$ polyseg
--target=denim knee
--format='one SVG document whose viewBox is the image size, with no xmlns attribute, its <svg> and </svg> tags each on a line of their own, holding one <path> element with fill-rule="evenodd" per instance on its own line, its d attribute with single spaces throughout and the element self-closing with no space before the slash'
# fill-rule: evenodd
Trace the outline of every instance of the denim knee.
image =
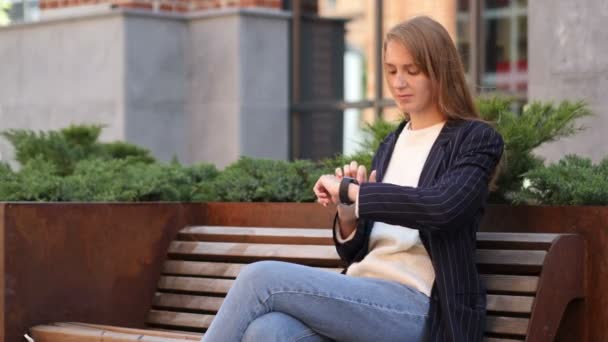
<svg viewBox="0 0 608 342">
<path fill-rule="evenodd" d="M 318 335 L 312 330 L 296 319 L 283 313 L 277 312 L 270 312 L 259 317 L 251 322 L 244 333 L 242 340 L 244 342 L 294 342 L 325 341 L 322 337 Z"/>
<path fill-rule="evenodd" d="M 250 264 L 244 267 L 240 272 L 235 281 L 250 284 L 260 283 L 258 282 L 264 283 L 273 279 L 276 275 L 280 275 L 281 272 L 279 270 L 284 263 L 279 262 L 275 261 L 259 261 Z"/>
</svg>

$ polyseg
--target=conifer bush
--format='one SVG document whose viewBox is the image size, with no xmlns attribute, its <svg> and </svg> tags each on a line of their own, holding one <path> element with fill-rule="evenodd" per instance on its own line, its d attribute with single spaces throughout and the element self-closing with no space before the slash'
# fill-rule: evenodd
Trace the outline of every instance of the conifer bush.
<svg viewBox="0 0 608 342">
<path fill-rule="evenodd" d="M 366 137 L 359 152 L 349 156 L 339 155 L 320 161 L 299 160 L 291 162 L 243 157 L 220 172 L 208 162 L 185 167 L 176 161 L 165 163 L 156 161 L 148 150 L 125 142 L 102 143 L 98 140 L 104 126 L 96 125 L 74 125 L 57 131 L 37 132 L 26 130 L 11 130 L 0 133 L 15 147 L 15 155 L 20 167 L 14 171 L 7 163 L 0 163 L 0 201 L 165 201 L 310 202 L 316 200 L 311 188 L 320 175 L 330 173 L 353 160 L 367 167 L 369 174 L 373 153 L 388 134 L 399 124 L 378 120 L 365 128 Z M 565 101 L 557 104 L 535 102 L 525 106 L 521 112 L 512 111 L 513 101 L 503 98 L 493 97 L 478 99 L 477 104 L 483 119 L 494 125 L 504 138 L 505 150 L 497 182 L 497 190 L 491 194 L 490 202 L 549 204 L 607 204 L 608 160 L 594 166 L 588 159 L 568 156 L 558 163 L 545 168 L 542 159 L 534 154 L 533 150 L 544 143 L 574 134 L 582 129 L 575 121 L 591 114 L 585 103 Z M 522 187 L 526 179 L 529 187 Z"/>
</svg>

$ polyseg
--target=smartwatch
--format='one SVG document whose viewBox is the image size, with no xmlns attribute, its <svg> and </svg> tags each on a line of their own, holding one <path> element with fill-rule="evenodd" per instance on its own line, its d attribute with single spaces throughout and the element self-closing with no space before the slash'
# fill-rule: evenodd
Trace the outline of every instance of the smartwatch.
<svg viewBox="0 0 608 342">
<path fill-rule="evenodd" d="M 339 192 L 339 199 L 342 204 L 349 205 L 353 204 L 354 202 L 349 199 L 348 194 L 348 188 L 351 183 L 358 185 L 359 184 L 356 179 L 349 177 L 343 177 L 340 183 Z"/>
</svg>

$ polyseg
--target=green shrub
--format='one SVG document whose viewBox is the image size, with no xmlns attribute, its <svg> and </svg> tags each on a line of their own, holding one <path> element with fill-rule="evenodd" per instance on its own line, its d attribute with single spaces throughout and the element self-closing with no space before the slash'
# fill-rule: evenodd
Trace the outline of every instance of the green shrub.
<svg viewBox="0 0 608 342">
<path fill-rule="evenodd" d="M 497 184 L 498 188 L 491 196 L 491 202 L 509 202 L 515 193 L 522 188 L 523 174 L 542 165 L 543 159 L 534 155 L 532 151 L 544 143 L 556 140 L 563 137 L 569 136 L 583 129 L 576 124 L 576 119 L 591 115 L 587 106 L 581 102 L 572 102 L 564 101 L 557 105 L 545 103 L 534 102 L 524 107 L 520 114 L 511 111 L 512 101 L 504 98 L 491 98 L 487 99 L 478 99 L 477 104 L 481 115 L 485 120 L 494 122 L 497 129 L 504 138 L 505 148 L 503 159 Z"/>
<path fill-rule="evenodd" d="M 150 163 L 155 161 L 148 150 L 134 145 L 122 142 L 106 143 L 99 143 L 98 139 L 104 126 L 100 125 L 73 125 L 57 131 L 35 132 L 30 130 L 16 129 L 5 131 L 1 133 L 14 147 L 16 159 L 21 165 L 25 165 L 30 161 L 36 159 L 42 159 L 54 164 L 59 175 L 64 176 L 70 175 L 74 170 L 75 165 L 81 160 L 98 158 L 108 160 L 135 157 L 144 162 Z"/>
<path fill-rule="evenodd" d="M 35 132 L 27 130 L 10 130 L 2 133 L 14 146 L 17 161 L 21 164 L 21 169 L 15 172 L 6 164 L 0 164 L 0 200 L 9 201 L 191 201 L 201 183 L 209 182 L 217 176 L 218 170 L 211 164 L 202 164 L 186 167 L 176 163 L 167 164 L 157 163 L 148 150 L 126 142 L 99 143 L 98 139 L 103 127 L 98 125 L 74 125 L 57 131 Z"/>
<path fill-rule="evenodd" d="M 99 157 L 106 159 L 124 159 L 129 158 L 138 160 L 145 163 L 153 163 L 156 161 L 149 150 L 140 147 L 136 145 L 130 144 L 125 142 L 117 141 L 118 142 L 105 143 L 99 145 L 100 149 Z"/>
<path fill-rule="evenodd" d="M 391 122 L 383 120 L 376 120 L 373 124 L 367 123 L 363 129 L 364 135 L 365 137 L 363 142 L 361 145 L 362 151 L 366 152 L 371 155 L 377 150 L 383 140 L 393 131 L 398 128 L 399 122 Z"/>
<path fill-rule="evenodd" d="M 30 160 L 23 166 L 19 172 L 12 172 L 6 163 L 0 166 L 0 200 L 9 201 L 57 201 L 61 200 L 61 194 L 62 178 L 54 164 L 41 158 L 35 158 Z"/>
<path fill-rule="evenodd" d="M 560 205 L 608 205 L 608 157 L 595 166 L 590 159 L 572 155 L 568 155 L 557 163 L 547 166 L 542 166 L 523 174 L 529 183 L 513 197 L 516 203 Z"/>
<path fill-rule="evenodd" d="M 391 122 L 383 120 L 376 120 L 373 124 L 367 123 L 363 129 L 364 139 L 360 146 L 359 152 L 349 155 L 338 154 L 332 158 L 328 158 L 320 161 L 321 166 L 325 173 L 334 174 L 336 167 L 342 167 L 352 161 L 356 161 L 360 165 L 365 165 L 368 175 L 371 171 L 371 164 L 373 156 L 383 140 L 393 131 L 398 127 L 399 122 Z"/>
<path fill-rule="evenodd" d="M 73 174 L 65 178 L 62 188 L 62 200 L 69 201 L 191 201 L 199 184 L 205 181 L 210 181 L 217 175 L 217 171 L 213 165 L 203 164 L 190 167 L 183 167 L 178 164 L 147 163 L 135 158 L 111 160 L 95 159 L 82 161 L 78 163 Z"/>
<path fill-rule="evenodd" d="M 14 146 L 17 160 L 21 165 L 20 171 L 13 171 L 6 163 L 0 163 L 0 200 L 11 201 L 223 201 L 308 202 L 316 200 L 311 188 L 321 174 L 333 174 L 335 169 L 355 160 L 370 171 L 371 157 L 382 141 L 398 124 L 379 120 L 365 128 L 366 136 L 359 153 L 348 156 L 340 155 L 317 162 L 302 160 L 291 162 L 248 158 L 244 157 L 220 172 L 210 163 L 184 167 L 176 161 L 168 164 L 158 163 L 147 149 L 123 142 L 103 143 L 97 142 L 103 127 L 98 125 L 75 125 L 58 131 L 36 132 L 25 130 L 10 130 L 2 133 Z M 570 192 L 563 189 L 553 190 L 553 183 L 542 183 L 539 179 L 546 176 L 556 178 L 555 174 L 542 168 L 542 160 L 532 154 L 532 150 L 543 143 L 573 134 L 582 128 L 575 125 L 575 119 L 591 114 L 583 103 L 562 102 L 558 105 L 533 103 L 525 107 L 520 115 L 512 111 L 512 100 L 501 98 L 478 99 L 477 104 L 484 119 L 494 122 L 505 140 L 505 161 L 498 179 L 498 191 L 492 194 L 492 201 L 535 201 L 539 203 L 565 201 L 601 201 L 602 191 L 595 197 L 590 194 L 594 188 L 603 189 L 594 177 L 593 183 L 570 197 L 561 194 Z M 524 175 L 533 180 L 538 191 L 535 195 L 520 191 Z M 575 164 L 569 158 L 566 165 Z"/>
<path fill-rule="evenodd" d="M 323 172 L 319 165 L 311 161 L 301 160 L 291 162 L 243 157 L 236 162 L 226 167 L 212 182 L 199 183 L 199 191 L 194 198 L 201 201 L 256 202 L 309 202 L 315 199 L 312 188 L 317 179 Z"/>
<path fill-rule="evenodd" d="M 504 138 L 505 150 L 496 184 L 497 188 L 490 196 L 490 202 L 509 202 L 512 198 L 522 187 L 523 174 L 542 165 L 544 160 L 533 154 L 533 150 L 544 143 L 574 134 L 583 129 L 575 123 L 576 119 L 587 116 L 591 114 L 587 106 L 581 102 L 572 102 L 564 101 L 557 105 L 546 103 L 534 102 L 524 107 L 520 114 L 512 110 L 514 103 L 512 99 L 494 96 L 479 98 L 475 101 L 482 118 L 494 125 Z M 398 123 L 392 123 L 377 119 L 373 124 L 367 126 L 365 130 L 366 138 L 362 146 L 362 152 L 355 156 L 340 156 L 324 161 L 326 166 L 335 165 L 342 165 L 355 159 L 369 168 L 371 157 L 381 142 L 389 133 L 397 128 Z"/>
</svg>

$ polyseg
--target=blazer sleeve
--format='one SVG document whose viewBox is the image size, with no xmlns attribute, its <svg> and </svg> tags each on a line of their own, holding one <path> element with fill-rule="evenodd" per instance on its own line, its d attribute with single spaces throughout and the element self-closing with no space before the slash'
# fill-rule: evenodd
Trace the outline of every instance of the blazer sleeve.
<svg viewBox="0 0 608 342">
<path fill-rule="evenodd" d="M 385 183 L 365 183 L 360 186 L 359 195 L 359 218 L 366 219 L 423 230 L 454 230 L 467 226 L 467 222 L 475 215 L 487 197 L 489 178 L 501 157 L 504 144 L 501 136 L 489 125 L 484 124 L 475 126 L 462 141 L 459 147 L 454 147 L 457 151 L 451 164 L 432 186 L 416 188 Z"/>
</svg>

